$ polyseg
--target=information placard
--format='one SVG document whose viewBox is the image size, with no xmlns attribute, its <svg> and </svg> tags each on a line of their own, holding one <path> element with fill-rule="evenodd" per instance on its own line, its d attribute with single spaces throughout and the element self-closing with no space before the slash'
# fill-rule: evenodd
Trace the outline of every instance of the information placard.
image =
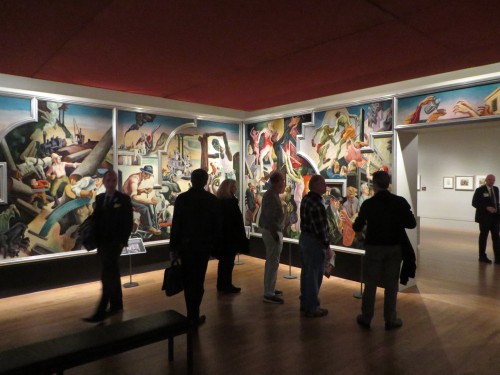
<svg viewBox="0 0 500 375">
<path fill-rule="evenodd" d="M 146 253 L 146 249 L 143 242 L 141 238 L 130 238 L 127 246 L 123 248 L 121 255 L 122 256 L 139 254 L 144 253 Z"/>
</svg>

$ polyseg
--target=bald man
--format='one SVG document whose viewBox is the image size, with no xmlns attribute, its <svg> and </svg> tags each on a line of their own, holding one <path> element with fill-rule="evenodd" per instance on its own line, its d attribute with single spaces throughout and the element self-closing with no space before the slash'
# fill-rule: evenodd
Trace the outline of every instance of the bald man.
<svg viewBox="0 0 500 375">
<path fill-rule="evenodd" d="M 490 264 L 493 262 L 486 256 L 486 247 L 488 235 L 491 231 L 491 235 L 495 260 L 495 264 L 500 264 L 499 233 L 500 226 L 499 205 L 499 191 L 498 187 L 494 186 L 495 182 L 495 175 L 489 174 L 486 178 L 483 186 L 477 188 L 475 191 L 472 202 L 472 206 L 476 209 L 475 220 L 479 225 L 480 232 L 479 237 L 479 262 Z"/>
</svg>

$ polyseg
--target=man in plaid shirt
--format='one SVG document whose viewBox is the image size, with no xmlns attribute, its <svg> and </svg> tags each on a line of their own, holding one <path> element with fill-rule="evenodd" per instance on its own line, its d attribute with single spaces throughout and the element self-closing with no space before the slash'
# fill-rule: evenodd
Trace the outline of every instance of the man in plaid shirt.
<svg viewBox="0 0 500 375">
<path fill-rule="evenodd" d="M 301 263 L 301 274 L 300 285 L 301 293 L 300 300 L 301 312 L 307 317 L 321 317 L 327 315 L 328 311 L 327 309 L 320 308 L 320 302 L 318 296 L 322 282 L 326 257 L 331 255 L 329 247 L 330 244 L 326 211 L 323 201 L 322 195 L 326 193 L 326 184 L 324 178 L 320 175 L 315 175 L 310 179 L 309 186 L 310 192 L 301 200 L 301 234 L 299 239 Z"/>
</svg>

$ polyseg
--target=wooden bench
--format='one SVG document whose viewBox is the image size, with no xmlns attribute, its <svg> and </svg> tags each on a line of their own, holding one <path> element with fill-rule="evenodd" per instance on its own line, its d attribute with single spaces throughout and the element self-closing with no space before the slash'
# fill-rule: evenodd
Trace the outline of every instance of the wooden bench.
<svg viewBox="0 0 500 375">
<path fill-rule="evenodd" d="M 0 374 L 48 374 L 52 373 L 63 374 L 64 370 L 113 355 L 160 341 L 168 339 L 168 361 L 173 361 L 174 352 L 173 343 L 174 337 L 183 334 L 187 334 L 187 364 L 190 372 L 192 368 L 193 357 L 192 332 L 189 328 L 188 320 L 185 316 L 173 310 L 168 310 L 162 312 L 108 325 L 100 326 L 66 336 L 11 349 L 0 353 Z"/>
</svg>

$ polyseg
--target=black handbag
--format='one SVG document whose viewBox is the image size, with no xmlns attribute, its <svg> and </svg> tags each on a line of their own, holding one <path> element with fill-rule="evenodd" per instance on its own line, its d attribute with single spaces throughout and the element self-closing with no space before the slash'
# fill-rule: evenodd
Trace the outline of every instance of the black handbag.
<svg viewBox="0 0 500 375">
<path fill-rule="evenodd" d="M 183 291 L 182 270 L 181 266 L 178 260 L 176 259 L 172 261 L 170 266 L 166 268 L 164 274 L 164 278 L 162 288 L 165 292 L 166 296 L 173 296 Z"/>
<path fill-rule="evenodd" d="M 97 240 L 95 224 L 95 219 L 93 215 L 89 215 L 86 219 L 78 228 L 78 233 L 82 243 L 85 249 L 89 251 L 96 249 L 98 245 Z"/>
</svg>

